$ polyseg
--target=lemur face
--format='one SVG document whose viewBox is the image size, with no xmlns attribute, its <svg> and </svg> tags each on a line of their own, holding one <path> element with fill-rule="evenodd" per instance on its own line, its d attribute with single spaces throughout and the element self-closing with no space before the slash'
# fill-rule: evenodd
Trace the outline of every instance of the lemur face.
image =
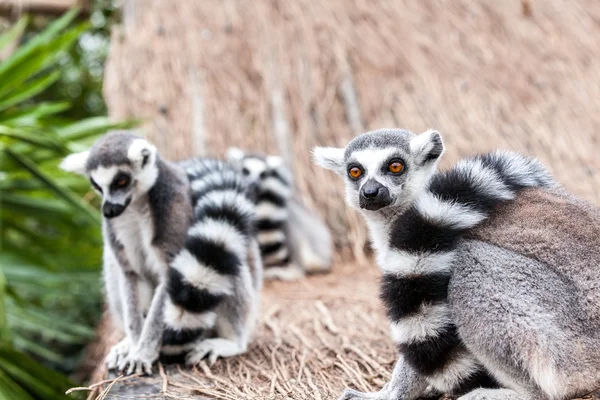
<svg viewBox="0 0 600 400">
<path fill-rule="evenodd" d="M 98 140 L 89 151 L 73 154 L 65 158 L 61 164 L 62 169 L 87 176 L 92 186 L 102 197 L 102 213 L 107 218 L 114 218 L 122 214 L 132 202 L 138 197 L 145 194 L 154 184 L 158 175 L 158 169 L 156 165 L 157 152 L 155 147 L 144 139 L 125 132 L 113 132 Z"/>
<path fill-rule="evenodd" d="M 263 183 L 269 179 L 273 175 L 275 171 L 282 172 L 285 168 L 282 157 L 272 155 L 264 156 L 245 152 L 238 148 L 232 147 L 228 149 L 226 156 L 227 160 L 235 165 L 242 173 L 249 184 L 256 184 Z"/>
<path fill-rule="evenodd" d="M 401 129 L 379 130 L 359 135 L 344 148 L 314 148 L 314 158 L 316 163 L 343 176 L 346 189 L 346 200 L 349 205 L 361 210 L 375 212 L 388 208 L 401 209 L 407 208 L 421 191 L 425 188 L 434 172 L 438 161 L 444 149 L 440 134 L 434 131 L 428 131 L 420 135 L 416 135 Z"/>
</svg>

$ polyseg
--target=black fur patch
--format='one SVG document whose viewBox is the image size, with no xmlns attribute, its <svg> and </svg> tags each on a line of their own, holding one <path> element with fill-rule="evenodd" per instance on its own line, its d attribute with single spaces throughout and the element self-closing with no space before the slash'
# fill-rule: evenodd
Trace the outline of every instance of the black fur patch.
<svg viewBox="0 0 600 400">
<path fill-rule="evenodd" d="M 415 208 L 412 208 L 397 218 L 392 225 L 390 239 L 391 246 L 397 249 L 403 250 L 415 253 L 422 252 L 433 252 L 448 251 L 454 247 L 456 241 L 462 231 L 437 223 L 437 224 L 423 217 Z"/>
<path fill-rule="evenodd" d="M 157 160 L 156 165 L 158 169 L 158 175 L 155 183 L 149 191 L 148 196 L 151 213 L 153 221 L 154 231 L 154 235 L 153 242 L 155 243 L 163 241 L 163 237 L 168 230 L 159 228 L 168 225 L 171 212 L 170 212 L 175 194 L 171 188 L 170 182 L 179 179 L 161 160 Z"/>
<path fill-rule="evenodd" d="M 240 196 L 245 196 L 243 189 L 240 186 L 240 182 L 234 179 L 224 179 L 220 182 L 209 185 L 201 190 L 192 190 L 192 203 L 195 205 L 198 201 L 209 193 L 216 191 L 235 190 L 240 192 Z"/>
<path fill-rule="evenodd" d="M 473 182 L 469 175 L 455 169 L 436 174 L 433 178 L 430 184 L 430 191 L 444 201 L 454 201 L 472 208 L 475 210 L 486 212 L 495 206 L 499 204 L 502 200 L 494 196 L 488 192 L 477 187 Z"/>
<path fill-rule="evenodd" d="M 186 358 L 186 354 L 176 354 L 174 355 L 160 354 L 159 360 L 162 364 L 167 365 L 177 364 L 181 365 L 185 364 Z"/>
<path fill-rule="evenodd" d="M 253 236 L 255 231 L 252 217 L 242 211 L 236 206 L 232 204 L 223 204 L 219 205 L 213 204 L 207 204 L 195 210 L 195 221 L 198 222 L 208 219 L 221 220 L 226 222 L 235 227 L 240 232 L 247 237 Z"/>
<path fill-rule="evenodd" d="M 436 160 L 440 157 L 444 149 L 441 137 L 438 132 L 437 134 L 433 134 L 430 140 L 432 144 L 432 148 L 429 152 L 424 158 L 423 162 L 426 163 Z"/>
<path fill-rule="evenodd" d="M 291 258 L 289 254 L 286 257 L 281 260 L 274 260 L 270 262 L 265 262 L 264 264 L 264 268 L 267 269 L 273 267 L 286 267 L 290 266 L 291 260 Z"/>
<path fill-rule="evenodd" d="M 165 345 L 183 345 L 194 341 L 199 338 L 205 333 L 205 329 L 189 329 L 177 330 L 169 328 L 166 328 L 163 333 L 162 344 Z"/>
<path fill-rule="evenodd" d="M 425 375 L 430 375 L 442 369 L 458 355 L 462 353 L 461 349 L 462 345 L 457 333 L 454 325 L 449 325 L 437 336 L 428 338 L 423 341 L 406 344 L 399 344 L 399 350 L 404 356 L 409 364 L 418 372 Z"/>
<path fill-rule="evenodd" d="M 168 282 L 167 291 L 173 303 L 183 308 L 187 311 L 195 313 L 200 313 L 212 310 L 219 304 L 225 295 L 220 295 L 213 294 L 206 290 L 197 288 L 187 282 L 182 274 L 177 270 L 173 268 L 169 268 L 168 277 Z"/>
<path fill-rule="evenodd" d="M 261 254 L 266 255 L 268 255 L 274 253 L 278 251 L 283 247 L 284 247 L 284 243 L 280 241 L 280 242 L 271 243 L 266 245 L 261 245 L 260 248 Z"/>
<path fill-rule="evenodd" d="M 268 230 L 281 229 L 285 227 L 286 222 L 284 221 L 278 220 L 264 219 L 260 219 L 256 221 L 256 226 L 258 230 Z"/>
<path fill-rule="evenodd" d="M 185 245 L 186 249 L 191 253 L 203 264 L 214 269 L 221 274 L 230 275 L 238 275 L 241 262 L 237 255 L 229 251 L 223 244 L 200 237 L 189 236 L 186 238 Z"/>
<path fill-rule="evenodd" d="M 479 371 L 465 379 L 453 390 L 451 394 L 455 396 L 460 396 L 467 393 L 472 391 L 478 388 L 487 388 L 491 389 L 500 387 L 499 383 L 481 366 Z"/>
<path fill-rule="evenodd" d="M 287 200 L 282 196 L 270 190 L 264 190 L 257 193 L 256 200 L 258 202 L 268 202 L 280 207 L 285 207 Z"/>
<path fill-rule="evenodd" d="M 380 296 L 386 307 L 388 316 L 393 321 L 397 321 L 406 316 L 414 313 L 418 311 L 421 305 L 428 304 L 442 303 L 446 301 L 448 290 L 448 285 L 450 278 L 450 274 L 445 274 L 437 273 L 437 274 L 398 276 L 390 274 L 383 275 L 381 282 L 381 291 Z"/>
<path fill-rule="evenodd" d="M 273 177 L 280 181 L 280 182 L 286 186 L 289 186 L 290 184 L 285 177 L 282 176 L 277 169 L 270 169 L 272 170 L 267 170 L 264 175 L 263 180 L 270 177 Z"/>
</svg>

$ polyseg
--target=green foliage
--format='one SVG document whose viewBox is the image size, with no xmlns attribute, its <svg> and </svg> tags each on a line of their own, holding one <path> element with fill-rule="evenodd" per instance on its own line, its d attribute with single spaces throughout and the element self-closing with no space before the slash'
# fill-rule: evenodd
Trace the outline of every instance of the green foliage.
<svg viewBox="0 0 600 400">
<path fill-rule="evenodd" d="M 63 114 L 71 118 L 83 118 L 93 115 L 106 115 L 106 106 L 102 96 L 103 66 L 108 54 L 109 49 L 111 28 L 115 20 L 119 18 L 118 4 L 123 3 L 117 0 L 92 0 L 89 18 L 90 26 L 78 39 L 74 46 L 60 56 L 59 62 L 61 70 L 60 78 L 50 86 L 42 93 L 35 98 L 39 101 L 55 101 L 67 99 L 73 106 Z M 29 25 L 25 36 L 34 35 L 46 26 L 51 18 L 37 16 L 33 24 Z"/>
<path fill-rule="evenodd" d="M 73 122 L 64 117 L 71 104 L 59 101 L 38 101 L 47 89 L 61 79 L 63 74 L 60 61 L 89 27 L 89 22 L 74 23 L 78 11 L 74 10 L 53 22 L 37 35 L 31 37 L 0 64 L 0 391 L 0 399 L 65 399 L 64 391 L 71 384 L 64 376 L 47 367 L 68 371 L 76 361 L 74 353 L 93 336 L 93 329 L 101 310 L 101 295 L 98 269 L 101 261 L 100 221 L 95 198 L 85 180 L 62 172 L 58 167 L 60 160 L 69 153 L 87 148 L 94 137 L 108 130 L 131 125 L 111 123 L 106 117 L 94 117 Z M 0 36 L 0 50 L 22 35 L 29 23 L 25 17 Z"/>
</svg>

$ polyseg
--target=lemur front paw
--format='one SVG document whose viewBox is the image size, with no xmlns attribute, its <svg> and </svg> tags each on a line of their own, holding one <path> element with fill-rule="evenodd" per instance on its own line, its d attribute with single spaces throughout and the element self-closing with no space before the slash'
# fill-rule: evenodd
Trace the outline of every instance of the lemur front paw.
<svg viewBox="0 0 600 400">
<path fill-rule="evenodd" d="M 106 365 L 109 370 L 113 370 L 117 368 L 121 360 L 123 360 L 129 353 L 131 346 L 131 344 L 128 338 L 125 338 L 111 348 L 105 360 Z"/>
<path fill-rule="evenodd" d="M 191 365 L 199 364 L 207 356 L 210 365 L 214 364 L 219 357 L 230 357 L 241 354 L 246 350 L 235 342 L 226 339 L 218 338 L 214 338 L 212 339 L 207 339 L 202 341 L 192 349 L 191 349 L 186 358 L 186 364 Z"/>
<path fill-rule="evenodd" d="M 126 357 L 122 358 L 118 364 L 118 370 L 123 372 L 125 375 L 138 374 L 152 375 L 152 366 L 159 356 L 159 351 L 151 351 L 146 349 L 142 349 L 136 346 L 136 347 L 132 349 Z"/>
</svg>

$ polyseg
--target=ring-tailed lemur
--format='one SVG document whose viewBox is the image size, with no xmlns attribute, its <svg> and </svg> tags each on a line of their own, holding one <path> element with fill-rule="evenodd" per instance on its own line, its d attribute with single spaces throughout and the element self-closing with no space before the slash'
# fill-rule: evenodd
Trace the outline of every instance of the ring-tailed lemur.
<svg viewBox="0 0 600 400">
<path fill-rule="evenodd" d="M 153 363 L 161 353 L 166 356 L 185 355 L 187 363 L 196 363 L 207 356 L 212 363 L 218 356 L 227 357 L 244 352 L 255 323 L 260 289 L 262 265 L 254 235 L 254 204 L 248 199 L 246 186 L 241 175 L 232 167 L 218 161 L 190 160 L 180 166 L 163 160 L 154 146 L 144 139 L 124 131 L 111 132 L 99 139 L 89 151 L 70 155 L 60 164 L 63 169 L 85 175 L 102 198 L 104 248 L 103 267 L 108 307 L 113 320 L 126 334 L 125 338 L 111 350 L 106 360 L 109 368 L 122 370 L 129 374 L 136 372 L 151 373 Z"/>
<path fill-rule="evenodd" d="M 485 233 L 494 232 L 485 242 L 468 237 L 484 226 L 484 220 L 528 190 L 555 191 L 557 185 L 544 167 L 534 160 L 509 152 L 497 152 L 464 160 L 447 172 L 437 173 L 436 168 L 444 147 L 439 133 L 430 130 L 418 136 L 404 130 L 381 130 L 360 135 L 343 148 L 317 148 L 314 152 L 316 163 L 345 177 L 347 203 L 361 211 L 368 225 L 382 275 L 381 296 L 386 306 L 393 338 L 398 344 L 400 355 L 391 380 L 379 393 L 362 393 L 348 388 L 341 399 L 369 399 L 386 400 L 413 399 L 423 395 L 428 388 L 459 395 L 466 399 L 563 399 L 592 390 L 600 383 L 600 359 L 584 355 L 600 346 L 600 295 L 591 296 L 589 288 L 600 285 L 600 277 L 591 273 L 600 259 L 580 251 L 581 269 L 556 267 L 568 253 L 564 248 L 549 255 L 556 237 L 545 236 L 538 225 L 528 232 L 529 238 L 534 238 L 533 249 L 528 248 L 521 233 L 512 248 L 505 244 L 511 241 L 493 226 Z M 599 241 L 587 230 L 585 239 Z M 537 276 L 529 271 L 544 272 Z M 494 220 L 503 220 L 500 213 Z M 578 337 L 571 332 L 583 332 Z M 574 223 L 561 221 L 564 226 Z"/>
<path fill-rule="evenodd" d="M 227 152 L 227 159 L 239 168 L 255 192 L 257 207 L 257 240 L 260 247 L 264 268 L 264 278 L 270 279 L 294 280 L 302 277 L 305 273 L 292 257 L 291 245 L 289 235 L 289 206 L 293 190 L 291 173 L 280 156 L 264 156 L 256 154 L 246 153 L 237 148 L 230 148 Z"/>
</svg>

